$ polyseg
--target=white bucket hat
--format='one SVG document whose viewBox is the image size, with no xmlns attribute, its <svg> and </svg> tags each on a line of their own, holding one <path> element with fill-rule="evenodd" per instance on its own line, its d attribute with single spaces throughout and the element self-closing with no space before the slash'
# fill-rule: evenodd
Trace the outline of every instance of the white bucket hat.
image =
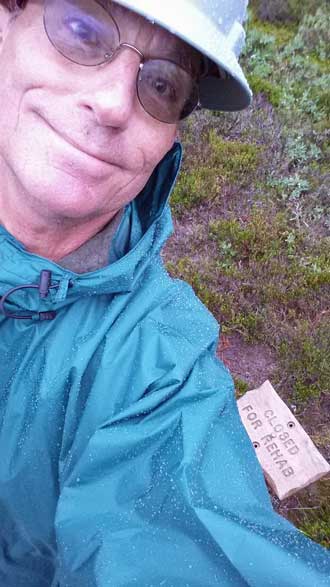
<svg viewBox="0 0 330 587">
<path fill-rule="evenodd" d="M 214 110 L 234 111 L 246 108 L 251 103 L 252 93 L 242 70 L 238 62 L 238 58 L 245 42 L 245 34 L 242 24 L 245 20 L 248 0 L 116 0 L 117 3 L 160 25 L 192 46 L 219 67 L 219 76 L 213 72 L 200 80 L 200 103 L 202 107 Z"/>
</svg>

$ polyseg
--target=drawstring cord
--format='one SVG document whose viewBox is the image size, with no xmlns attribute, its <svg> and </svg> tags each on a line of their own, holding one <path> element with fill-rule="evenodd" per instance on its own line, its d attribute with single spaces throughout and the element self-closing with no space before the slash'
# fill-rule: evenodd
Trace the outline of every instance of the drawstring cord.
<svg viewBox="0 0 330 587">
<path fill-rule="evenodd" d="M 22 289 L 36 289 L 39 291 L 39 295 L 40 299 L 45 299 L 48 295 L 50 289 L 58 288 L 60 284 L 51 285 L 51 271 L 47 270 L 42 270 L 40 274 L 40 280 L 39 284 L 28 284 L 10 289 L 5 295 L 1 297 L 0 304 L 0 313 L 4 314 L 6 317 L 16 319 L 37 319 L 41 321 L 46 320 L 52 320 L 57 316 L 55 311 L 38 312 L 34 312 L 30 314 L 22 315 L 18 315 L 9 313 L 5 308 L 5 304 L 9 296 L 15 292 Z"/>
</svg>

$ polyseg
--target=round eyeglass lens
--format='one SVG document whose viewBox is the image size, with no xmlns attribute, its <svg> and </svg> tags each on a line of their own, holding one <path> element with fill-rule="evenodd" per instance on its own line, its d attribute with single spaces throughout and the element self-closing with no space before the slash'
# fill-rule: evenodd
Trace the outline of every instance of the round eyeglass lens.
<svg viewBox="0 0 330 587">
<path fill-rule="evenodd" d="M 55 48 L 65 57 L 78 64 L 90 66 L 100 65 L 110 58 L 120 42 L 120 35 L 116 24 L 108 12 L 97 2 L 93 0 L 44 0 L 44 25 L 47 36 Z"/>
<path fill-rule="evenodd" d="M 151 59 L 144 62 L 141 66 L 137 84 L 137 93 L 142 106 L 150 115 L 160 121 L 168 123 L 174 123 L 188 116 L 196 108 L 199 98 L 198 87 L 191 75 L 174 62 L 163 59 Z"/>
</svg>

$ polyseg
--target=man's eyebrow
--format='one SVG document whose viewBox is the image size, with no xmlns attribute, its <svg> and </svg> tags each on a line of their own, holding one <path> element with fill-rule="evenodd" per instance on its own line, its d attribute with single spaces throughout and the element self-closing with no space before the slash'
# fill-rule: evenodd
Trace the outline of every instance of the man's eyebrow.
<svg viewBox="0 0 330 587">
<path fill-rule="evenodd" d="M 111 6 L 113 2 L 111 1 L 113 0 L 96 0 L 96 2 L 102 6 L 107 12 L 110 12 Z"/>
<path fill-rule="evenodd" d="M 186 49 L 179 49 L 176 53 L 173 59 L 180 66 L 187 71 L 194 77 L 198 77 L 201 70 L 202 59 L 201 55 L 199 55 L 197 51 Z"/>
<path fill-rule="evenodd" d="M 176 64 L 189 73 L 193 77 L 197 79 L 201 71 L 202 57 L 196 52 L 195 54 L 188 50 L 180 49 L 177 47 L 173 47 L 173 49 L 169 49 L 169 48 L 165 51 L 160 50 L 160 51 L 151 50 L 149 54 L 148 51 L 145 55 L 146 59 L 163 59 L 171 61 Z"/>
<path fill-rule="evenodd" d="M 187 48 L 177 48 L 168 54 L 166 58 L 176 63 L 184 69 L 193 75 L 193 77 L 198 77 L 201 69 L 201 63 L 202 59 L 198 60 L 197 57 L 198 53 L 192 49 Z M 111 13 L 111 9 L 113 4 L 113 0 L 95 0 L 109 13 Z"/>
</svg>

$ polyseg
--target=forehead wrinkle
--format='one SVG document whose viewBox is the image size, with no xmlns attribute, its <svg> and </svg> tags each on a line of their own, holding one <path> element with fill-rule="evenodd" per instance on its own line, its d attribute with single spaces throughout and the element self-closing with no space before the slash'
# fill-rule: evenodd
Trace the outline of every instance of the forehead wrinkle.
<svg viewBox="0 0 330 587">
<path fill-rule="evenodd" d="M 199 70 L 200 58 L 199 53 L 178 37 L 168 31 L 160 26 L 149 21 L 144 17 L 111 0 L 98 0 L 99 2 L 116 21 L 121 32 L 121 40 L 135 44 L 138 49 L 144 54 L 146 58 L 161 58 L 168 59 L 173 61 L 196 76 Z M 130 35 L 126 34 L 134 30 L 134 42 Z M 135 26 L 130 27 L 130 23 Z"/>
</svg>

